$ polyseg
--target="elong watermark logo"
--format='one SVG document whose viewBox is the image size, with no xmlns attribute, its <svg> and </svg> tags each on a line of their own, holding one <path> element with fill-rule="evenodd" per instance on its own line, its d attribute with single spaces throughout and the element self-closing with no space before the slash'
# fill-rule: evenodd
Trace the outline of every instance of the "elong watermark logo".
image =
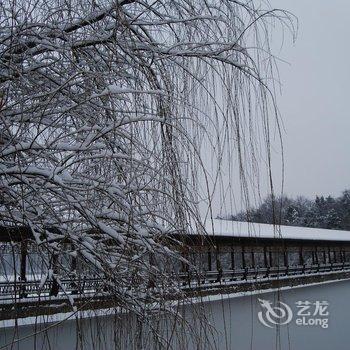
<svg viewBox="0 0 350 350">
<path fill-rule="evenodd" d="M 308 300 L 295 302 L 296 309 L 296 313 L 293 313 L 292 308 L 287 304 L 279 300 L 273 304 L 270 300 L 258 299 L 262 310 L 258 312 L 258 319 L 265 327 L 273 328 L 277 325 L 282 326 L 291 323 L 293 319 L 297 326 L 319 326 L 324 329 L 328 328 L 328 320 L 329 313 L 328 308 L 330 304 L 326 301 L 310 301 Z"/>
</svg>

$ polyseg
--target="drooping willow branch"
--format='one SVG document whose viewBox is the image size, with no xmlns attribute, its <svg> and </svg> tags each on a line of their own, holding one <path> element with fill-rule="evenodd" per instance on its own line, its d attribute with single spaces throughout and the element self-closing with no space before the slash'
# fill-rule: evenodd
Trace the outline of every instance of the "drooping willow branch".
<svg viewBox="0 0 350 350">
<path fill-rule="evenodd" d="M 0 64 L 1 103 L 0 176 L 1 192 L 0 215 L 1 225 L 30 227 L 36 245 L 55 256 L 79 257 L 98 274 L 104 277 L 107 289 L 114 292 L 125 305 L 143 305 L 140 300 L 151 293 L 149 286 L 150 278 L 158 292 L 151 297 L 162 296 L 164 286 L 176 286 L 165 266 L 165 261 L 180 258 L 169 239 L 171 234 L 193 230 L 202 231 L 202 223 L 198 204 L 204 196 L 210 202 L 209 180 L 202 149 L 203 143 L 210 142 L 212 154 L 220 160 L 228 146 L 235 155 L 243 182 L 259 148 L 259 130 L 262 130 L 264 148 L 269 152 L 271 115 L 275 117 L 273 86 L 265 77 L 273 73 L 273 60 L 268 47 L 269 25 L 277 21 L 290 24 L 288 15 L 280 11 L 263 11 L 250 3 L 225 0 L 201 1 L 93 1 L 74 0 L 66 2 L 38 0 L 30 3 L 23 1 L 5 4 L 1 9 Z M 72 272 L 62 264 L 58 272 L 52 271 L 49 262 L 47 267 L 58 279 Z"/>
</svg>

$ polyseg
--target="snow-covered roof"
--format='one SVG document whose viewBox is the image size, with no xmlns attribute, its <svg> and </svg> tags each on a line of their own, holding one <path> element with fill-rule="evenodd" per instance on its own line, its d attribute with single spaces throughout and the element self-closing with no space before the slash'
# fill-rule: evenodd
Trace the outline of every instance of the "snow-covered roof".
<svg viewBox="0 0 350 350">
<path fill-rule="evenodd" d="M 279 238 L 301 240 L 337 241 L 350 241 L 350 231 L 313 228 L 290 226 L 276 226 L 269 224 L 250 223 L 226 220 L 215 219 L 213 220 L 208 220 L 205 225 L 207 233 L 210 235 L 225 237 L 242 237 L 265 238 Z"/>
</svg>

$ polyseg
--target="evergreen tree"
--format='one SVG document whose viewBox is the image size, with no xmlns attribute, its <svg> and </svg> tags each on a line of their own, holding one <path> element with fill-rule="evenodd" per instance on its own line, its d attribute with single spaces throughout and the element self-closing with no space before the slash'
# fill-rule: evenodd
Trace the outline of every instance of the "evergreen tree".
<svg viewBox="0 0 350 350">
<path fill-rule="evenodd" d="M 294 199 L 287 196 L 278 197 L 268 196 L 263 201 L 257 208 L 252 208 L 245 212 L 238 213 L 237 215 L 229 215 L 230 219 L 236 221 L 247 221 L 251 222 L 275 224 L 331 229 L 337 229 L 350 230 L 350 190 L 345 190 L 340 197 L 334 198 L 331 196 L 316 196 L 314 202 L 301 196 Z"/>
</svg>

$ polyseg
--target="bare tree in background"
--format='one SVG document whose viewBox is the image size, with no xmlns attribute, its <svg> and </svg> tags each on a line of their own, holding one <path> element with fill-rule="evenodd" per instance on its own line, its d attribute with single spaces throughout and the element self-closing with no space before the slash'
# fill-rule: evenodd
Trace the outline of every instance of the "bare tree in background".
<svg viewBox="0 0 350 350">
<path fill-rule="evenodd" d="M 269 46 L 269 26 L 278 23 L 290 25 L 288 16 L 282 11 L 263 10 L 260 3 L 254 5 L 251 1 L 211 0 L 134 1 L 42 0 L 9 2 L 5 0 L 1 5 L 0 66 L 1 117 L 0 122 L 0 182 L 1 190 L 0 218 L 2 226 L 29 227 L 41 252 L 64 258 L 79 257 L 97 274 L 104 276 L 105 288 L 119 298 L 124 308 L 143 312 L 146 307 L 145 299 L 162 302 L 164 293 L 178 292 L 175 283 L 159 262 L 161 257 L 179 259 L 178 255 L 167 242 L 168 234 L 201 229 L 202 224 L 197 203 L 204 198 L 210 203 L 210 192 L 207 182 L 197 180 L 208 175 L 202 157 L 202 146 L 220 161 L 228 148 L 236 157 L 244 189 L 247 182 L 247 168 L 254 168 L 255 155 L 263 150 L 269 160 L 270 129 L 276 119 L 273 92 L 274 63 Z M 58 282 L 72 271 L 62 265 L 56 272 L 48 266 L 47 276 Z M 150 279 L 154 282 L 154 288 L 148 288 Z"/>
</svg>

